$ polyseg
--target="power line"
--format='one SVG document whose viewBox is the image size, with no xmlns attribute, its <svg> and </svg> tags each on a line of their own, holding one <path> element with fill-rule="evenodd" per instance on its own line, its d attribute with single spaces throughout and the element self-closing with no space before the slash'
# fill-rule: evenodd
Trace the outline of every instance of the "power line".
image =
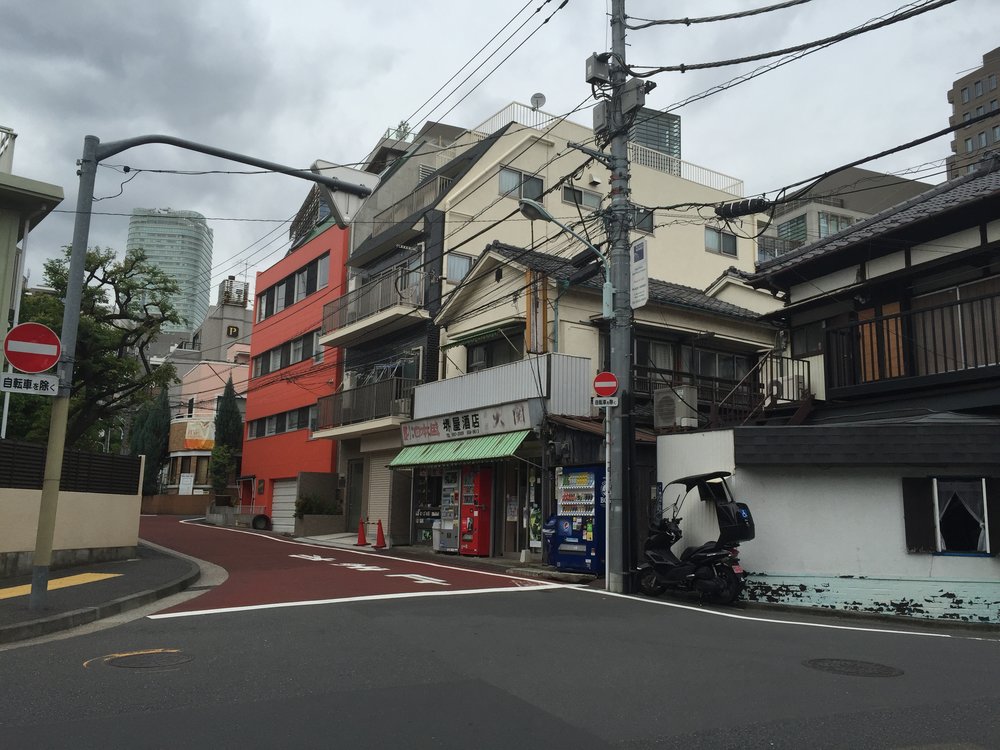
<svg viewBox="0 0 1000 750">
<path fill-rule="evenodd" d="M 817 48 L 827 47 L 858 35 L 894 24 L 952 3 L 957 0 L 929 0 L 905 12 L 894 11 L 897 15 L 872 23 L 867 22 L 860 27 L 822 39 L 778 50 L 727 60 L 706 63 L 686 64 L 659 67 L 631 65 L 627 71 L 637 78 L 644 78 L 665 72 L 683 72 L 730 66 L 782 56 Z M 640 69 L 646 71 L 640 73 Z"/>
<path fill-rule="evenodd" d="M 778 4 L 755 9 L 708 17 L 658 20 L 630 17 L 634 20 L 646 22 L 638 25 L 625 24 L 626 29 L 639 30 L 659 25 L 687 25 L 716 22 L 744 18 L 784 9 L 809 2 L 812 0 L 789 0 Z"/>
</svg>

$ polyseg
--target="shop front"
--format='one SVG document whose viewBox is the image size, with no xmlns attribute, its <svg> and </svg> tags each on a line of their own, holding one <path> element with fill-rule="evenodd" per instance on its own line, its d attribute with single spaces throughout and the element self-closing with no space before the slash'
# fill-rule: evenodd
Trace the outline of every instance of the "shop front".
<svg viewBox="0 0 1000 750">
<path fill-rule="evenodd" d="M 537 430 L 542 421 L 540 405 L 525 401 L 413 421 L 401 425 L 403 448 L 390 464 L 392 469 L 413 471 L 413 544 L 430 546 L 438 552 L 472 556 L 511 556 L 541 554 L 542 538 L 540 443 Z"/>
</svg>

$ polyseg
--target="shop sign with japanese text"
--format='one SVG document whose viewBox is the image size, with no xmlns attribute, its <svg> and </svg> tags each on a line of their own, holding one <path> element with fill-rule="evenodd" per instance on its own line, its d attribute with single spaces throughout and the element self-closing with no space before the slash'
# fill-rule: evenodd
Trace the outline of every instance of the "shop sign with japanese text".
<svg viewBox="0 0 1000 750">
<path fill-rule="evenodd" d="M 417 420 L 401 425 L 402 445 L 415 445 L 523 430 L 534 427 L 529 402 L 516 402 L 430 418 Z"/>
</svg>

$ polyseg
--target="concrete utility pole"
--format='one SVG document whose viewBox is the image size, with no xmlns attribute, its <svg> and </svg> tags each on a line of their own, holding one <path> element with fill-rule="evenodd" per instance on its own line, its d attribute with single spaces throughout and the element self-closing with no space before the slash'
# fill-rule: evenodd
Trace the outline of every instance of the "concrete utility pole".
<svg viewBox="0 0 1000 750">
<path fill-rule="evenodd" d="M 58 365 L 59 391 L 52 404 L 43 483 L 35 545 L 29 610 L 45 608 L 61 479 L 83 287 L 83 282 L 97 166 L 103 160 L 135 146 L 154 143 L 171 145 L 309 180 L 332 190 L 363 198 L 371 194 L 372 188 L 306 170 L 302 170 L 182 139 L 163 135 L 149 135 L 101 144 L 97 136 L 89 135 L 84 138 L 84 146 L 78 172 L 80 179 L 62 328 L 60 333 L 62 352 Z M 343 227 L 350 218 L 345 210 L 332 205 L 338 223 Z"/>
<path fill-rule="evenodd" d="M 634 436 L 631 413 L 632 393 L 632 312 L 630 304 L 630 241 L 629 232 L 632 220 L 627 146 L 628 132 L 622 99 L 626 81 L 625 0 L 613 0 L 611 17 L 612 53 L 610 61 L 612 96 L 610 104 L 611 146 L 611 199 L 608 232 L 611 254 L 610 263 L 611 281 L 614 288 L 614 316 L 610 325 L 610 367 L 621 385 L 618 406 L 611 407 L 610 416 L 610 469 L 608 501 L 609 515 L 608 521 L 609 551 L 606 567 L 609 591 L 623 593 L 629 588 L 628 570 L 631 558 L 630 517 L 632 491 L 631 470 Z"/>
</svg>

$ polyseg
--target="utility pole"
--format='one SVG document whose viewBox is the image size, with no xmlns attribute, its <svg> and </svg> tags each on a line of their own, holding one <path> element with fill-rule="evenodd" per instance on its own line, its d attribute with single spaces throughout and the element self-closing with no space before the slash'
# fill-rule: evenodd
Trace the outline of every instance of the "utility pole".
<svg viewBox="0 0 1000 750">
<path fill-rule="evenodd" d="M 631 461 L 634 438 L 631 413 L 632 391 L 632 312 L 630 304 L 630 241 L 629 234 L 632 218 L 629 166 L 627 149 L 628 131 L 622 98 L 626 83 L 625 0 L 612 0 L 611 27 L 612 33 L 610 125 L 612 136 L 610 144 L 611 202 L 607 226 L 610 249 L 610 280 L 615 290 L 613 307 L 614 315 L 610 323 L 610 366 L 619 383 L 619 405 L 610 408 L 609 451 L 610 476 L 608 480 L 608 525 L 609 551 L 606 563 L 607 589 L 613 592 L 624 593 L 630 588 L 628 572 L 632 541 L 629 533 L 631 509 Z"/>
<path fill-rule="evenodd" d="M 60 388 L 52 404 L 43 483 L 34 553 L 29 609 L 42 609 L 46 605 L 49 576 L 72 386 L 76 344 L 80 316 L 85 264 L 97 167 L 101 161 L 135 146 L 154 143 L 166 144 L 306 179 L 332 191 L 362 199 L 371 194 L 378 180 L 373 175 L 358 173 L 360 185 L 314 171 L 301 170 L 230 151 L 170 136 L 148 135 L 102 144 L 97 136 L 87 135 L 78 172 L 80 178 L 63 320 L 60 336 L 62 353 L 57 368 Z M 349 200 L 342 202 L 336 199 L 331 207 L 339 225 L 345 228 L 360 204 Z"/>
</svg>

